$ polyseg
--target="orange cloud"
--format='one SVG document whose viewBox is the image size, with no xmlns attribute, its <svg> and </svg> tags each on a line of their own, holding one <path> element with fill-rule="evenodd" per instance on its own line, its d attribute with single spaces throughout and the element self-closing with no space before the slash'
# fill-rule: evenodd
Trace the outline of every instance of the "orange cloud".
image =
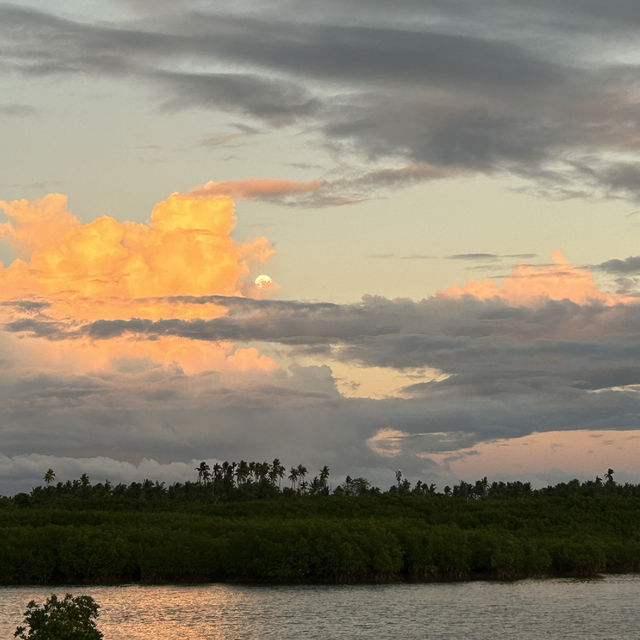
<svg viewBox="0 0 640 640">
<path fill-rule="evenodd" d="M 247 348 L 239 348 L 226 358 L 226 362 L 230 365 L 233 370 L 245 371 L 258 369 L 265 371 L 271 371 L 279 369 L 279 366 L 273 359 L 259 353 L 257 349 L 253 347 Z"/>
<path fill-rule="evenodd" d="M 439 291 L 437 295 L 455 298 L 459 298 L 467 295 L 482 299 L 500 298 L 512 304 L 521 305 L 529 305 L 545 299 L 558 300 L 566 299 L 579 304 L 598 302 L 609 305 L 624 301 L 621 297 L 614 294 L 604 292 L 597 286 L 590 273 L 585 269 L 575 266 L 568 262 L 561 251 L 557 250 L 552 254 L 553 264 L 539 267 L 535 267 L 524 262 L 519 262 L 514 268 L 511 274 L 505 277 L 502 289 L 491 280 L 469 280 L 465 286 L 455 285 L 445 290 Z"/>
<path fill-rule="evenodd" d="M 239 244 L 231 236 L 235 222 L 233 201 L 227 197 L 194 198 L 175 193 L 154 207 L 149 223 L 120 222 L 105 216 L 84 225 L 66 210 L 66 196 L 51 194 L 38 201 L 0 202 L 9 219 L 0 230 L 3 236 L 11 245 L 20 247 L 23 257 L 0 270 L 0 299 L 7 300 L 26 296 L 46 299 L 52 303 L 54 312 L 80 320 L 104 318 L 140 317 L 154 319 L 162 317 L 216 317 L 221 311 L 213 305 L 192 305 L 150 302 L 148 298 L 161 298 L 171 296 L 240 295 L 251 283 L 247 281 L 251 263 L 268 261 L 275 251 L 264 236 Z M 38 212 L 42 212 L 42 224 L 38 224 Z"/>
<path fill-rule="evenodd" d="M 115 371 L 127 374 L 143 373 L 160 369 L 192 375 L 207 371 L 226 372 L 271 372 L 280 369 L 280 365 L 273 359 L 261 353 L 254 347 L 240 348 L 230 341 L 215 342 L 192 340 L 175 336 L 161 336 L 152 340 L 142 339 L 134 335 L 103 340 L 93 340 L 86 338 L 50 341 L 39 338 L 32 338 L 11 334 L 2 334 L 0 345 L 5 361 L 11 363 L 12 370 L 24 373 L 44 373 L 84 374 L 88 372 L 99 373 Z"/>
<path fill-rule="evenodd" d="M 321 179 L 308 182 L 298 182 L 289 180 L 270 178 L 247 178 L 249 179 L 224 181 L 219 182 L 211 181 L 193 188 L 188 195 L 198 197 L 229 196 L 237 200 L 264 199 L 286 196 L 293 194 L 309 193 L 315 191 L 325 184 Z"/>
<path fill-rule="evenodd" d="M 233 200 L 226 196 L 197 197 L 176 193 L 155 206 L 148 223 L 121 222 L 106 216 L 84 224 L 67 210 L 67 198 L 60 194 L 50 194 L 37 201 L 20 200 L 0 203 L 9 220 L 0 226 L 0 236 L 13 247 L 19 257 L 6 267 L 0 266 L 0 301 L 31 299 L 48 303 L 46 312 L 52 319 L 80 323 L 95 319 L 143 318 L 155 320 L 162 318 L 215 318 L 226 312 L 219 305 L 169 301 L 170 297 L 220 295 L 241 296 L 254 287 L 251 271 L 253 264 L 267 262 L 275 251 L 264 236 L 238 244 L 232 236 L 235 221 Z M 52 367 L 61 362 L 98 370 L 125 359 L 174 364 L 187 373 L 213 368 L 267 369 L 277 364 L 254 351 L 233 350 L 233 344 L 204 344 L 182 338 L 162 338 L 153 341 L 130 338 L 96 342 L 77 340 L 44 345 L 40 339 L 39 352 L 48 355 Z M 15 311 L 7 306 L 4 320 L 15 319 Z"/>
<path fill-rule="evenodd" d="M 0 224 L 0 238 L 9 243 L 16 255 L 20 258 L 28 259 L 32 252 L 36 251 L 48 244 L 55 244 L 61 241 L 71 228 L 79 224 L 79 220 L 72 214 L 66 210 L 67 198 L 61 194 L 50 194 L 44 198 L 32 202 L 25 199 L 9 202 L 0 200 L 0 209 L 4 210 L 9 218 L 7 222 Z"/>
</svg>

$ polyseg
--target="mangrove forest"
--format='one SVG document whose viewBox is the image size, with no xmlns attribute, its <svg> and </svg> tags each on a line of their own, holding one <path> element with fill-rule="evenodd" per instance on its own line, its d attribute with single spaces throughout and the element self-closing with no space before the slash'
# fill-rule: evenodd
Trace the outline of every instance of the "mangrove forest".
<svg viewBox="0 0 640 640">
<path fill-rule="evenodd" d="M 57 482 L 52 468 L 43 475 L 44 484 L 26 493 L 0 497 L 0 583 L 5 585 L 241 582 L 252 583 L 337 583 L 487 579 L 515 579 L 534 576 L 592 576 L 606 572 L 636 572 L 640 570 L 640 485 L 615 483 L 611 469 L 601 478 L 583 482 L 576 480 L 535 490 L 527 482 L 462 482 L 439 491 L 434 484 L 408 482 L 399 471 L 395 483 L 383 492 L 363 478 L 349 477 L 333 488 L 327 466 L 312 474 L 302 465 L 287 469 L 277 460 L 266 462 L 226 462 L 210 466 L 204 462 L 195 469 L 193 481 L 167 485 L 149 480 L 127 484 L 94 483 L 85 475 L 75 481 Z"/>
</svg>

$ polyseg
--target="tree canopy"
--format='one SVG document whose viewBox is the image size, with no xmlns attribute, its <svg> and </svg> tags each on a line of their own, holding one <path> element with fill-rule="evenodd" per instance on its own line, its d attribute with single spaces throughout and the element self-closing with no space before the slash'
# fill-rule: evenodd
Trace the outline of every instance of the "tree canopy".
<svg viewBox="0 0 640 640">
<path fill-rule="evenodd" d="M 22 640 L 102 640 L 103 634 L 97 629 L 95 620 L 98 616 L 98 605 L 91 596 L 83 595 L 75 597 L 67 593 L 62 601 L 54 594 L 41 606 L 32 600 L 28 604 L 24 616 L 25 625 L 18 626 L 13 636 Z"/>
</svg>

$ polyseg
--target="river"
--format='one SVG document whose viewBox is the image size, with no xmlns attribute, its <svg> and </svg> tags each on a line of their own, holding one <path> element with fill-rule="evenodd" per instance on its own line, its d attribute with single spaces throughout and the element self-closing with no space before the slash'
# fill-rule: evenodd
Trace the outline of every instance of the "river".
<svg viewBox="0 0 640 640">
<path fill-rule="evenodd" d="M 52 588 L 32 587 L 0 587 L 0 638 L 11 638 L 29 600 L 43 601 L 52 593 L 90 594 L 101 605 L 98 626 L 106 640 L 254 640 L 348 639 L 441 640 L 445 639 L 484 640 L 495 638 L 503 640 L 584 639 L 595 640 L 640 638 L 640 613 L 637 606 L 640 594 L 640 575 L 625 575 L 592 580 L 551 579 L 510 582 L 478 582 L 435 584 L 401 584 L 366 586 L 242 586 L 230 585 L 85 587 Z"/>
</svg>

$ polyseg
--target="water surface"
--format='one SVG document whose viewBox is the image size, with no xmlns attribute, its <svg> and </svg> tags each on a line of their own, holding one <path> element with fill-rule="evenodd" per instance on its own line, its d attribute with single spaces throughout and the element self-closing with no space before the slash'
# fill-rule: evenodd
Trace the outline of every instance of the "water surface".
<svg viewBox="0 0 640 640">
<path fill-rule="evenodd" d="M 66 588 L 0 587 L 0 638 L 11 638 L 30 598 L 42 603 L 51 593 L 90 594 L 100 605 L 99 627 L 106 640 L 227 640 L 350 639 L 439 640 L 443 639 L 486 640 L 490 638 L 527 640 L 564 639 L 612 640 L 640 637 L 640 615 L 636 609 L 640 593 L 640 576 L 608 576 L 600 580 L 585 581 L 556 579 L 519 581 L 511 583 L 479 582 L 443 584 L 402 584 L 367 586 L 287 586 L 265 587 L 217 585 L 177 586 L 70 587 Z"/>
</svg>

